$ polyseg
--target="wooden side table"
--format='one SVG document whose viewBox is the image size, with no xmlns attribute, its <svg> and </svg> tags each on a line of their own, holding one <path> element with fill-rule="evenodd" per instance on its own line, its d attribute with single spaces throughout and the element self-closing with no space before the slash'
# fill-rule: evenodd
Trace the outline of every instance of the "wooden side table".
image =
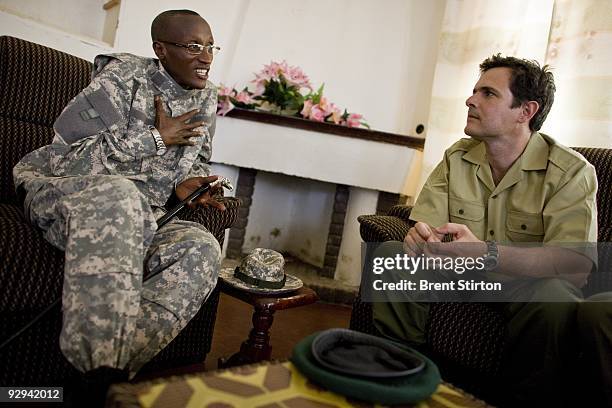
<svg viewBox="0 0 612 408">
<path fill-rule="evenodd" d="M 247 339 L 241 344 L 240 351 L 228 358 L 219 358 L 218 367 L 223 368 L 259 362 L 263 360 L 270 360 L 272 348 L 269 343 L 270 337 L 269 331 L 272 325 L 275 311 L 311 304 L 318 300 L 318 296 L 311 288 L 303 287 L 296 291 L 272 297 L 268 295 L 260 295 L 237 289 L 220 279 L 219 283 L 222 292 L 247 303 L 253 306 L 254 310 L 252 318 L 253 326 Z"/>
</svg>

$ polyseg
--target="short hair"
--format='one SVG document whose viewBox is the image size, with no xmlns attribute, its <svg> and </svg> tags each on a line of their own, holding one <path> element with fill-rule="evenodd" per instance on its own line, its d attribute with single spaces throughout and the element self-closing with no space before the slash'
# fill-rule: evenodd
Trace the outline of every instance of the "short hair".
<svg viewBox="0 0 612 408">
<path fill-rule="evenodd" d="M 151 35 L 152 41 L 157 41 L 161 38 L 164 37 L 165 31 L 170 20 L 172 18 L 176 16 L 185 16 L 183 15 L 199 16 L 201 17 L 198 13 L 191 10 L 181 9 L 183 10 L 168 10 L 163 12 L 156 16 L 151 25 Z"/>
<path fill-rule="evenodd" d="M 547 64 L 541 67 L 537 61 L 533 60 L 531 61 L 510 56 L 502 57 L 499 53 L 484 60 L 480 65 L 480 72 L 483 73 L 489 69 L 501 67 L 509 68 L 511 70 L 510 89 L 513 95 L 513 99 L 512 108 L 519 107 L 522 103 L 530 101 L 536 101 L 539 105 L 539 109 L 531 119 L 529 125 L 531 131 L 539 131 L 551 108 L 554 101 L 554 95 L 556 88 L 554 82 L 554 77 Z"/>
</svg>

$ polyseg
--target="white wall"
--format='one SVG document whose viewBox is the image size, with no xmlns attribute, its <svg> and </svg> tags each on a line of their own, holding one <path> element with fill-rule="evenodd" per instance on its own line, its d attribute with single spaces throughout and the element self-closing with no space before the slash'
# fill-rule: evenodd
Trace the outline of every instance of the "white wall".
<svg viewBox="0 0 612 408">
<path fill-rule="evenodd" d="M 30 19 L 17 16 L 11 13 L 0 11 L 0 35 L 9 35 L 40 44 L 74 55 L 89 61 L 93 61 L 94 57 L 101 53 L 111 52 L 113 48 L 102 42 L 90 38 L 69 33 L 43 24 Z"/>
<path fill-rule="evenodd" d="M 52 27 L 65 32 L 101 41 L 103 40 L 104 25 L 107 13 L 103 8 L 105 0 L 55 0 L 51 1 L 45 0 L 0 0 L 0 10 L 9 13 L 38 22 L 46 26 Z"/>
</svg>

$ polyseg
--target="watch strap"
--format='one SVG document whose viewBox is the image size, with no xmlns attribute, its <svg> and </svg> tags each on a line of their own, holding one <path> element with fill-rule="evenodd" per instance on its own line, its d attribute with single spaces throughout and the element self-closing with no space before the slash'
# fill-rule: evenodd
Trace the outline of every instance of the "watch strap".
<svg viewBox="0 0 612 408">
<path fill-rule="evenodd" d="M 496 241 L 486 241 L 487 247 L 487 256 L 493 256 L 497 258 L 499 253 Z"/>
<path fill-rule="evenodd" d="M 163 155 L 167 149 L 162 137 L 158 130 L 153 126 L 149 126 L 149 130 L 151 134 L 154 139 L 157 151 L 157 155 Z"/>
<path fill-rule="evenodd" d="M 485 270 L 488 271 L 494 270 L 497 267 L 499 254 L 497 243 L 494 241 L 486 241 L 487 251 L 484 258 L 485 264 Z"/>
</svg>

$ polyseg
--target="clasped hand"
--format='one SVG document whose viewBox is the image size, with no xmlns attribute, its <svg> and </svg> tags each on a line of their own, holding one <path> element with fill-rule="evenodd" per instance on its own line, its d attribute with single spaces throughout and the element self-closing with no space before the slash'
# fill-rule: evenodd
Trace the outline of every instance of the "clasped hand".
<svg viewBox="0 0 612 408">
<path fill-rule="evenodd" d="M 429 257 L 475 257 L 482 256 L 486 251 L 486 244 L 482 241 L 478 239 L 466 225 L 453 223 L 447 223 L 439 227 L 434 228 L 423 222 L 417 222 L 415 226 L 410 229 L 404 239 L 403 246 L 406 253 L 411 256 L 416 256 L 423 254 Z M 452 235 L 452 242 L 441 242 L 446 234 Z"/>
</svg>

